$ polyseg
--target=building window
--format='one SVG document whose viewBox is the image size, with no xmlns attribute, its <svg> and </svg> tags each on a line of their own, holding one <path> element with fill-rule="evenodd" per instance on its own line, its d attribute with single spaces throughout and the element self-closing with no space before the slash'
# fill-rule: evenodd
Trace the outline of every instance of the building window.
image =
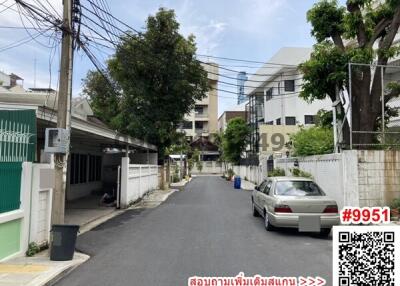
<svg viewBox="0 0 400 286">
<path fill-rule="evenodd" d="M 203 129 L 204 125 L 204 123 L 200 121 L 196 121 L 195 124 L 195 129 Z"/>
<path fill-rule="evenodd" d="M 75 184 L 86 183 L 87 181 L 87 155 L 83 154 L 73 154 L 71 155 L 70 176 L 70 184 Z"/>
<path fill-rule="evenodd" d="M 267 123 L 266 121 L 266 125 L 273 125 L 273 121 L 268 121 Z"/>
<path fill-rule="evenodd" d="M 273 88 L 271 87 L 266 93 L 266 101 L 271 100 L 273 95 Z"/>
<path fill-rule="evenodd" d="M 98 181 L 102 180 L 101 179 L 101 177 L 102 163 L 101 156 L 97 156 L 91 155 L 89 157 L 89 182 Z"/>
<path fill-rule="evenodd" d="M 295 90 L 295 81 L 293 80 L 285 80 L 284 83 L 284 91 L 290 92 L 294 92 Z"/>
<path fill-rule="evenodd" d="M 281 118 L 277 118 L 279 119 L 276 119 L 276 125 L 281 125 Z"/>
<path fill-rule="evenodd" d="M 288 125 L 296 125 L 296 117 L 285 117 L 285 124 Z"/>
<path fill-rule="evenodd" d="M 193 124 L 192 121 L 183 121 L 183 129 L 191 129 L 193 128 Z"/>
<path fill-rule="evenodd" d="M 204 107 L 200 106 L 195 106 L 195 114 L 203 114 L 204 112 Z"/>
<path fill-rule="evenodd" d="M 306 115 L 305 114 L 304 119 L 305 124 L 315 124 L 315 115 Z"/>
</svg>

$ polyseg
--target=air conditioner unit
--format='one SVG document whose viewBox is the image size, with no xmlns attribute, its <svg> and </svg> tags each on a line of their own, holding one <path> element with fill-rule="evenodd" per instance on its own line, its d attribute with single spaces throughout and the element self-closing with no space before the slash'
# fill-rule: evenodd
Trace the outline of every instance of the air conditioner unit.
<svg viewBox="0 0 400 286">
<path fill-rule="evenodd" d="M 65 154 L 67 153 L 69 149 L 70 137 L 70 131 L 66 129 L 60 128 L 46 128 L 45 133 L 45 152 L 48 153 L 54 153 Z"/>
</svg>

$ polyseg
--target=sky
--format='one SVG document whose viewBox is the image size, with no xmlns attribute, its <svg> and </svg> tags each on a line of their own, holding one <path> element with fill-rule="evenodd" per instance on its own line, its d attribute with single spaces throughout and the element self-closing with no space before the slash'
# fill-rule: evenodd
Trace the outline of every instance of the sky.
<svg viewBox="0 0 400 286">
<path fill-rule="evenodd" d="M 310 33 L 311 28 L 306 19 L 306 13 L 316 1 L 310 0 L 165 0 L 106 0 L 113 15 L 138 30 L 144 31 L 145 23 L 148 16 L 155 14 L 160 7 L 174 9 L 183 35 L 195 34 L 196 38 L 198 54 L 266 62 L 282 47 L 311 47 L 315 42 Z M 14 0 L 0 0 L 0 71 L 8 73 L 14 73 L 24 78 L 24 88 L 34 87 L 34 78 L 36 73 L 36 87 L 47 87 L 51 86 L 56 89 L 58 80 L 59 48 L 51 48 L 55 42 L 50 38 L 40 36 L 32 40 L 24 29 L 3 28 L 9 26 L 30 26 L 29 22 L 18 14 L 16 4 L 5 11 L 2 10 L 14 3 Z M 95 68 L 90 61 L 82 51 L 76 51 L 74 59 L 73 96 L 79 96 L 82 89 L 82 81 L 88 70 Z M 238 71 L 256 72 L 258 64 L 221 60 L 216 61 Z M 219 114 L 235 105 L 237 100 L 234 94 L 219 92 Z M 62 10 L 62 0 L 25 0 L 33 4 L 41 3 L 50 9 L 49 3 L 53 5 L 58 12 Z M 236 92 L 236 87 L 221 84 L 218 88 Z M 14 48 L 13 43 L 22 39 L 31 40 Z M 99 52 L 95 54 L 99 60 L 105 60 L 107 56 Z M 219 71 L 223 74 L 236 77 L 234 73 Z M 83 5 L 90 5 L 87 0 L 80 0 Z M 34 36 L 36 31 L 30 31 Z"/>
</svg>

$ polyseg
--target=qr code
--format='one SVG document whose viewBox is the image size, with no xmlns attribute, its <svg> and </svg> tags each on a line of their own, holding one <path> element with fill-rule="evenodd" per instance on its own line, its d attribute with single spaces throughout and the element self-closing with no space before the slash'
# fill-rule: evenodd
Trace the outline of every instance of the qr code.
<svg viewBox="0 0 400 286">
<path fill-rule="evenodd" d="M 333 237 L 333 277 L 334 281 L 333 285 L 340 286 L 391 286 L 400 285 L 398 273 L 400 261 L 398 259 L 400 235 L 400 228 L 396 226 L 392 227 L 382 226 L 340 226 L 334 228 Z"/>
</svg>

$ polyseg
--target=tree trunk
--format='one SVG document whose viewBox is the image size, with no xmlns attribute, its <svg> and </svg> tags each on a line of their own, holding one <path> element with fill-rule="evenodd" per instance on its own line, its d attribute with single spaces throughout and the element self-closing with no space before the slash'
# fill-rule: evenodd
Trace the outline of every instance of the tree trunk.
<svg viewBox="0 0 400 286">
<path fill-rule="evenodd" d="M 370 92 L 371 76 L 371 71 L 369 67 L 363 67 L 352 73 L 353 78 L 352 85 L 352 128 L 353 132 L 352 136 L 353 142 L 353 148 L 358 149 L 367 149 L 371 148 L 374 142 L 375 134 L 371 132 L 375 131 L 376 123 L 381 111 L 380 105 L 380 97 L 375 96 Z"/>
</svg>

